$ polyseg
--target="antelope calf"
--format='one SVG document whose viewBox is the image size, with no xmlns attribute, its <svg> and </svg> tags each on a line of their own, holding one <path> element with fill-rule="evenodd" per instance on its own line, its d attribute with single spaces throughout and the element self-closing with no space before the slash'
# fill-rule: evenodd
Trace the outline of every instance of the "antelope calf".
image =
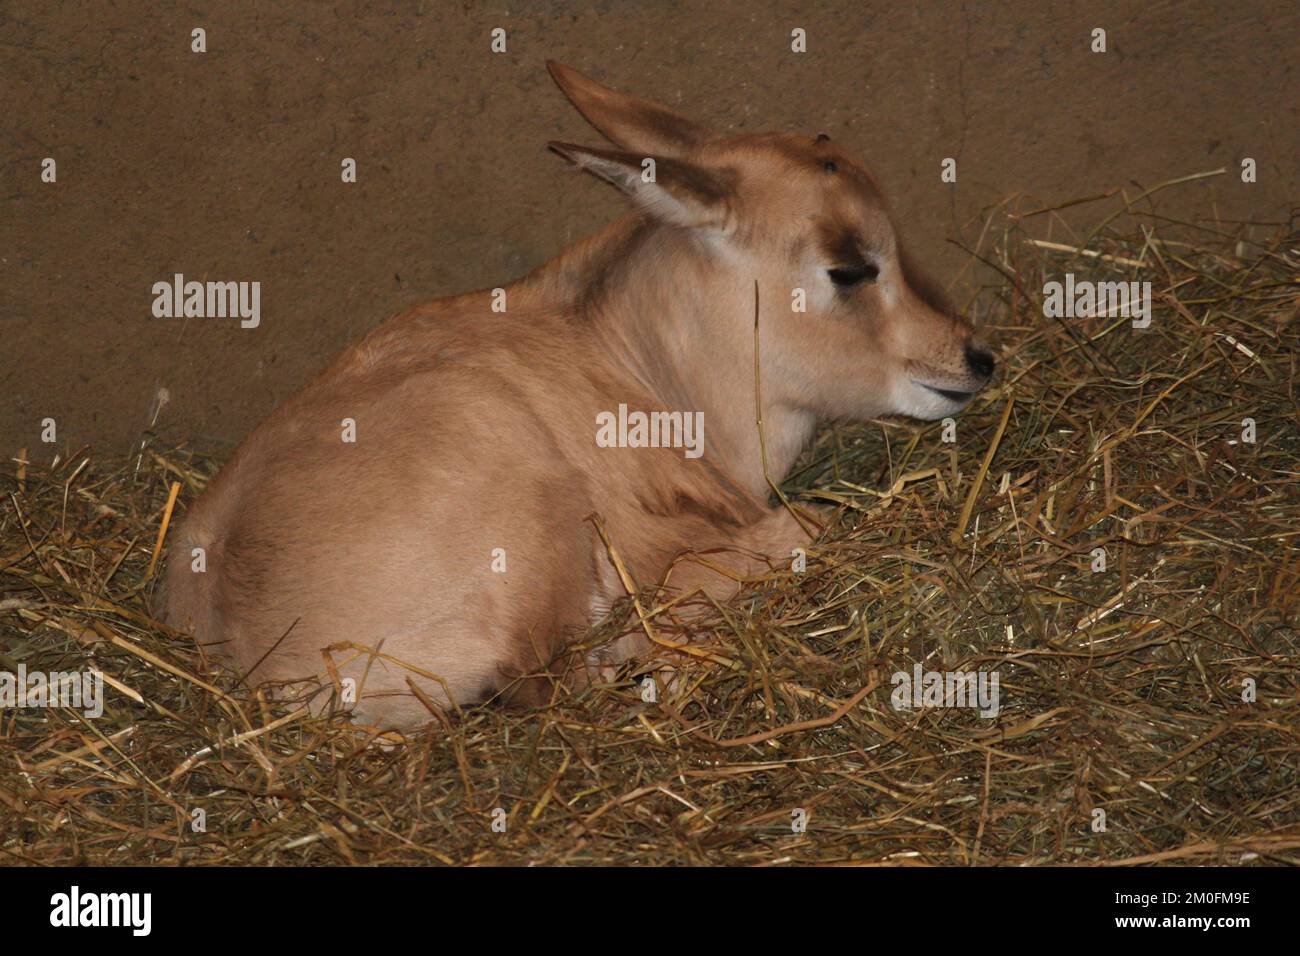
<svg viewBox="0 0 1300 956">
<path fill-rule="evenodd" d="M 613 149 L 550 143 L 562 157 L 626 193 L 631 214 L 503 289 L 462 294 L 413 309 L 370 332 L 253 431 L 190 510 L 171 545 L 164 594 L 166 620 L 195 634 L 253 684 L 323 676 L 355 679 L 357 718 L 381 726 L 411 726 L 430 717 L 422 698 L 444 707 L 497 697 L 527 705 L 543 700 L 569 639 L 627 592 L 600 534 L 602 530 L 633 581 L 728 598 L 741 580 L 787 562 L 809 534 L 787 509 L 769 504 L 770 483 L 784 478 L 820 419 L 863 419 L 892 413 L 932 419 L 954 414 L 991 378 L 994 357 L 973 343 L 971 324 L 918 279 L 902 253 L 876 181 L 853 157 L 826 138 L 777 134 L 719 136 L 662 106 L 619 94 L 554 62 L 550 75 Z M 627 639 L 603 663 L 645 650 Z M 763 435 L 756 425 L 756 381 L 761 390 Z"/>
</svg>

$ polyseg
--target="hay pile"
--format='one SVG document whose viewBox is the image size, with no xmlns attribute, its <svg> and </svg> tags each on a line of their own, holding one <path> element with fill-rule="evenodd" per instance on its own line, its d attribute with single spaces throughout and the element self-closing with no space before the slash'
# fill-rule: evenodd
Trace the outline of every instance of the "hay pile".
<svg viewBox="0 0 1300 956">
<path fill-rule="evenodd" d="M 826 428 L 785 487 L 792 498 L 840 505 L 840 516 L 801 574 L 779 572 L 691 627 L 725 662 L 675 661 L 681 679 L 658 703 L 643 703 L 630 665 L 617 681 L 524 715 L 487 707 L 451 715 L 392 747 L 344 721 L 262 701 L 205 667 L 193 645 L 148 618 L 149 566 L 172 481 L 182 483 L 182 509 L 217 467 L 214 460 L 152 440 L 128 461 L 33 452 L 0 477 L 0 670 L 102 670 L 109 684 L 103 717 L 88 720 L 69 708 L 0 710 L 0 845 L 5 863 L 87 864 L 590 863 L 633 864 L 1300 863 L 1300 706 L 1297 701 L 1300 583 L 1300 426 L 1296 412 L 1300 231 L 1180 226 L 1127 202 L 1092 235 L 1068 233 L 1055 211 L 1018 215 L 1008 202 L 971 228 L 969 279 L 987 278 L 968 304 L 1003 353 L 998 379 L 957 422 L 955 443 L 942 441 L 944 425 L 894 421 Z M 1153 323 L 1140 331 L 1126 317 L 1044 318 L 1042 284 L 1070 270 L 1081 278 L 1152 281 Z M 990 720 L 969 709 L 894 709 L 891 674 L 924 669 L 998 671 L 1002 712 Z M 587 637 L 592 643 L 643 625 L 629 599 Z M 656 633 L 673 639 L 687 632 L 646 593 L 641 599 Z M 1256 442 L 1242 441 L 1245 418 L 1255 420 Z M 1107 569 L 1094 573 L 1094 548 L 1105 549 Z"/>
</svg>

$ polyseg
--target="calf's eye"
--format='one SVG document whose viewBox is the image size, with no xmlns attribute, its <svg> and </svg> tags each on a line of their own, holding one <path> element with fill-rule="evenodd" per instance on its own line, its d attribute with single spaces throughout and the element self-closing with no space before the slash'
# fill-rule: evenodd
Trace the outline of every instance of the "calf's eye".
<svg viewBox="0 0 1300 956">
<path fill-rule="evenodd" d="M 880 271 L 874 263 L 861 263 L 856 265 L 828 269 L 827 273 L 831 280 L 838 288 L 845 289 L 854 287 L 864 282 L 874 282 L 878 277 Z"/>
</svg>

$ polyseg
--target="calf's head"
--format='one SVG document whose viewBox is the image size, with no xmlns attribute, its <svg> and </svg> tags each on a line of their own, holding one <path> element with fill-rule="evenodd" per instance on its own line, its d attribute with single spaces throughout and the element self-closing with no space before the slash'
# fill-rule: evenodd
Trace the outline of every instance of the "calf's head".
<svg viewBox="0 0 1300 956">
<path fill-rule="evenodd" d="M 701 320 L 752 331 L 754 283 L 762 290 L 763 396 L 830 418 L 866 418 L 889 413 L 933 420 L 956 412 L 992 377 L 994 356 L 975 342 L 971 322 L 948 307 L 942 294 L 915 273 L 902 249 L 879 189 L 870 172 L 825 135 L 751 134 L 720 137 L 665 107 L 619 94 L 560 64 L 549 63 L 551 74 L 582 115 L 617 148 L 608 149 L 553 142 L 551 147 L 572 162 L 620 188 L 654 221 L 690 240 L 690 263 L 681 263 L 681 295 L 701 297 Z"/>
</svg>

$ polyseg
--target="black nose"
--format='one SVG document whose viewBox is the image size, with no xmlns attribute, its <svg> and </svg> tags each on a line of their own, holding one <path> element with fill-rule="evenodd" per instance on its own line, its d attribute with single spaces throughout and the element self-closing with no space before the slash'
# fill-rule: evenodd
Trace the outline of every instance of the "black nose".
<svg viewBox="0 0 1300 956">
<path fill-rule="evenodd" d="M 965 356 L 968 366 L 974 374 L 983 378 L 990 378 L 995 368 L 995 360 L 993 354 L 986 350 L 975 347 L 968 342 L 965 348 Z"/>
</svg>

